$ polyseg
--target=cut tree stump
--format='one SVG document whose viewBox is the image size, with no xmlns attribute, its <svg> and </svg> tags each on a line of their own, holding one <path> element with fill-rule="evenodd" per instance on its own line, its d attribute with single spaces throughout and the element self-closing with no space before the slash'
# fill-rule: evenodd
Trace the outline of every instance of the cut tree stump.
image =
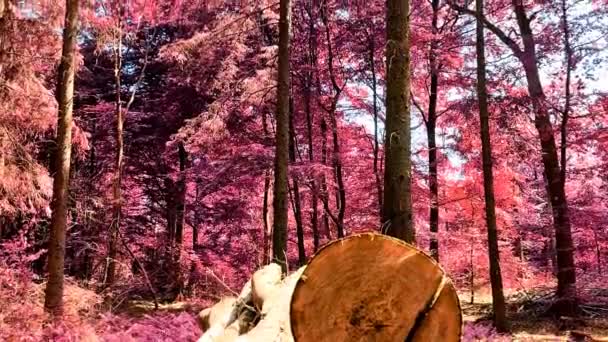
<svg viewBox="0 0 608 342">
<path fill-rule="evenodd" d="M 435 261 L 414 247 L 400 240 L 374 233 L 367 233 L 352 236 L 332 242 L 321 249 L 312 259 L 297 282 L 291 299 L 290 320 L 293 338 L 296 342 L 347 341 L 460 341 L 462 319 L 459 301 L 454 287 L 443 271 Z"/>
</svg>

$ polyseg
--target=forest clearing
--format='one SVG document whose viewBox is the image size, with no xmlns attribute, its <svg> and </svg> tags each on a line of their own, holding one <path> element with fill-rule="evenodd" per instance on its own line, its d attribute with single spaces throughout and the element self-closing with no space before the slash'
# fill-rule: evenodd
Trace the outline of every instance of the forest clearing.
<svg viewBox="0 0 608 342">
<path fill-rule="evenodd" d="M 479 341 L 608 341 L 608 0 L 0 0 L 0 341 L 196 341 L 200 342 Z"/>
</svg>

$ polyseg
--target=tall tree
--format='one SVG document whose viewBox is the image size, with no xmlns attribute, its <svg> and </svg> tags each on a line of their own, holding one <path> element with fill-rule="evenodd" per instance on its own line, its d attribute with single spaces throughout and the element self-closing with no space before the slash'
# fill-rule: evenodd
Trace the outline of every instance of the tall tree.
<svg viewBox="0 0 608 342">
<path fill-rule="evenodd" d="M 49 278 L 45 293 L 45 309 L 55 313 L 61 313 L 63 302 L 64 260 L 65 250 L 65 241 L 67 224 L 68 198 L 70 171 L 72 140 L 73 103 L 74 87 L 76 41 L 78 29 L 79 0 L 66 0 L 65 25 L 63 39 L 62 55 L 58 73 L 57 97 L 59 108 L 57 128 L 55 159 L 55 172 L 53 182 L 53 190 L 51 228 L 49 243 L 49 253 L 48 260 Z"/>
<path fill-rule="evenodd" d="M 273 210 L 273 260 L 281 265 L 284 273 L 287 269 L 287 234 L 288 212 L 288 169 L 289 147 L 289 106 L 290 68 L 289 64 L 291 7 L 290 0 L 280 0 L 279 36 L 278 71 L 277 111 L 276 112 L 276 144 L 274 174 L 275 178 L 274 185 Z"/>
<path fill-rule="evenodd" d="M 476 0 L 476 11 L 477 15 L 476 30 L 477 77 L 477 90 L 480 121 L 480 132 L 482 147 L 482 153 L 484 188 L 485 208 L 488 242 L 490 273 L 490 279 L 492 291 L 492 298 L 494 324 L 498 331 L 503 331 L 507 330 L 507 324 L 505 308 L 505 303 L 500 265 L 497 230 L 493 179 L 491 142 L 489 124 L 488 98 L 486 84 L 486 71 L 485 48 L 484 30 L 482 21 L 483 15 L 483 0 Z"/>
<path fill-rule="evenodd" d="M 572 46 L 570 36 L 571 36 L 569 20 L 568 19 L 568 8 L 566 0 L 561 0 L 561 22 L 564 44 L 564 54 L 566 70 L 565 87 L 565 103 L 561 112 L 562 118 L 560 130 L 561 136 L 560 155 L 561 179 L 565 186 L 567 171 L 567 143 L 568 123 L 570 115 L 571 100 L 572 96 L 571 91 L 571 81 L 574 64 Z"/>
<path fill-rule="evenodd" d="M 115 96 L 116 133 L 116 147 L 115 164 L 113 186 L 113 218 L 110 227 L 108 245 L 108 255 L 106 263 L 106 271 L 104 284 L 109 286 L 113 284 L 115 280 L 116 266 L 116 260 L 118 249 L 117 242 L 122 216 L 122 195 L 121 191 L 122 183 L 122 172 L 124 161 L 124 114 L 122 106 L 121 92 L 122 86 L 121 82 L 122 68 L 122 36 L 123 34 L 122 7 L 119 3 L 115 26 L 113 30 L 114 76 Z"/>
<path fill-rule="evenodd" d="M 540 76 L 538 55 L 536 49 L 536 40 L 531 25 L 533 17 L 528 15 L 526 5 L 520 0 L 512 0 L 511 5 L 516 19 L 523 48 L 510 36 L 484 16 L 482 20 L 485 26 L 508 47 L 521 64 L 526 76 L 528 94 L 534 113 L 534 121 L 540 142 L 542 162 L 547 183 L 547 196 L 551 205 L 557 254 L 557 281 L 558 279 L 556 310 L 569 314 L 575 310 L 577 301 L 576 288 L 576 278 L 574 260 L 574 249 L 567 197 L 565 191 L 554 134 L 554 130 Z M 451 6 L 461 12 L 475 16 L 475 12 L 469 9 L 450 2 Z"/>
<path fill-rule="evenodd" d="M 331 126 L 332 140 L 332 160 L 337 188 L 335 193 L 336 197 L 335 203 L 338 210 L 337 216 L 331 213 L 329 208 L 328 197 L 324 196 L 324 205 L 327 213 L 336 225 L 338 238 L 344 237 L 344 221 L 346 206 L 346 194 L 343 174 L 343 170 L 337 119 L 336 114 L 339 99 L 346 85 L 346 81 L 341 85 L 338 84 L 338 79 L 335 71 L 334 64 L 335 53 L 333 48 L 331 36 L 331 29 L 329 23 L 329 17 L 327 1 L 324 1 L 321 7 L 321 20 L 325 27 L 325 33 L 327 45 L 327 59 L 328 69 L 332 92 L 330 107 L 323 106 L 328 115 Z"/>
<path fill-rule="evenodd" d="M 375 39 L 373 35 L 373 27 L 370 27 L 368 36 L 369 42 L 369 61 L 371 73 L 373 105 L 374 138 L 373 145 L 373 171 L 376 183 L 376 187 L 378 203 L 378 211 L 380 220 L 382 224 L 383 195 L 382 182 L 380 175 L 381 170 L 379 164 L 380 151 L 379 138 L 379 115 L 377 87 L 377 77 L 375 56 L 376 50 L 376 46 Z"/>
<path fill-rule="evenodd" d="M 410 56 L 409 33 L 409 0 L 388 0 L 387 14 L 386 77 L 386 125 L 383 214 L 383 232 L 391 236 L 402 239 L 407 242 L 415 242 L 415 237 L 412 216 L 411 189 L 411 164 L 410 103 Z"/>
<path fill-rule="evenodd" d="M 306 264 L 306 255 L 304 239 L 304 233 L 302 215 L 302 208 L 300 196 L 299 181 L 299 177 L 293 174 L 292 179 L 291 197 L 293 214 L 296 222 L 296 231 L 298 250 L 298 263 L 300 266 Z M 291 163 L 295 163 L 296 161 L 297 142 L 295 128 L 293 121 L 294 113 L 293 99 L 290 99 L 289 133 L 290 138 L 289 145 L 289 158 Z"/>
<path fill-rule="evenodd" d="M 432 36 L 429 52 L 430 82 L 430 89 L 428 109 L 428 114 L 425 123 L 427 129 L 429 173 L 430 205 L 429 221 L 430 239 L 430 254 L 435 260 L 439 260 L 439 243 L 437 234 L 439 226 L 438 186 L 437 163 L 437 151 L 435 133 L 437 122 L 437 104 L 439 72 L 437 57 L 439 41 L 436 36 L 438 33 L 438 19 L 440 0 L 431 0 L 432 12 Z"/>
<path fill-rule="evenodd" d="M 316 36 L 317 34 L 315 24 L 315 1 L 311 0 L 304 5 L 305 10 L 308 15 L 308 34 L 307 38 L 308 48 L 306 61 L 308 69 L 305 74 L 304 98 L 304 103 L 306 118 L 308 153 L 308 158 L 311 163 L 314 163 L 313 128 L 314 116 L 312 108 L 312 90 L 314 86 L 314 70 L 316 70 L 317 51 Z M 310 182 L 311 192 L 311 205 L 312 209 L 311 218 L 311 226 L 313 234 L 313 241 L 314 251 L 316 252 L 320 246 L 320 238 L 318 228 L 318 192 L 319 192 L 317 179 L 313 177 Z"/>
</svg>

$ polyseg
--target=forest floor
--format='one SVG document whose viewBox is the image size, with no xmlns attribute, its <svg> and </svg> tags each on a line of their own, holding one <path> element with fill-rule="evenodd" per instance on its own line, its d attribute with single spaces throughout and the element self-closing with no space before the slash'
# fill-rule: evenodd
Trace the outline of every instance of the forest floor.
<svg viewBox="0 0 608 342">
<path fill-rule="evenodd" d="M 463 340 L 468 341 L 608 341 L 608 289 L 596 289 L 593 293 L 590 301 L 581 301 L 579 314 L 575 317 L 558 317 L 551 309 L 554 297 L 552 288 L 539 288 L 527 292 L 514 294 L 507 299 L 507 314 L 510 325 L 510 333 L 497 334 L 492 327 L 491 320 L 492 305 L 490 295 L 478 296 L 472 304 L 468 295 L 461 296 L 461 304 L 463 312 L 465 326 Z"/>
<path fill-rule="evenodd" d="M 461 305 L 463 312 L 464 323 L 463 342 L 494 341 L 498 342 L 517 341 L 608 341 L 608 289 L 601 289 L 595 290 L 591 301 L 582 301 L 579 315 L 575 317 L 556 317 L 550 309 L 554 299 L 553 294 L 555 290 L 551 287 L 533 289 L 525 293 L 520 292 L 509 296 L 507 306 L 511 332 L 499 334 L 492 328 L 491 317 L 492 308 L 490 295 L 477 293 L 473 304 L 470 304 L 470 295 L 461 295 Z M 204 303 L 177 303 L 162 305 L 157 312 L 152 302 L 142 301 L 130 303 L 123 313 L 131 317 L 135 321 L 150 315 L 155 316 L 161 314 L 173 314 L 184 311 L 194 314 L 204 307 Z"/>
</svg>

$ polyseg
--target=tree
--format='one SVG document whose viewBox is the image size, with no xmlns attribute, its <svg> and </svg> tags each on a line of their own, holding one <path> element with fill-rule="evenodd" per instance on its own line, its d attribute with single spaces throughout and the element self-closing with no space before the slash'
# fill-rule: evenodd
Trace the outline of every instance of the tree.
<svg viewBox="0 0 608 342">
<path fill-rule="evenodd" d="M 490 279 L 492 290 L 492 299 L 494 324 L 498 331 L 503 331 L 507 330 L 507 325 L 505 303 L 500 265 L 495 207 L 492 162 L 492 152 L 489 123 L 488 97 L 486 86 L 486 70 L 484 30 L 482 21 L 483 15 L 483 0 L 476 0 L 476 12 L 477 16 L 476 29 L 477 76 L 477 91 L 480 121 L 480 133 L 482 145 L 482 154 L 484 185 L 485 208 L 488 242 L 488 251 L 490 270 Z"/>
<path fill-rule="evenodd" d="M 108 243 L 108 252 L 104 284 L 109 286 L 113 284 L 115 280 L 116 268 L 116 260 L 118 249 L 117 242 L 122 216 L 122 173 L 124 162 L 124 114 L 121 96 L 122 87 L 121 83 L 122 67 L 123 22 L 122 17 L 123 13 L 123 9 L 122 5 L 118 4 L 118 12 L 115 19 L 116 21 L 115 26 L 112 31 L 113 35 L 113 41 L 112 41 L 114 60 L 114 73 L 116 129 L 115 135 L 116 143 L 115 162 L 113 184 L 113 218 L 110 227 Z"/>
<path fill-rule="evenodd" d="M 415 238 L 412 216 L 411 189 L 411 172 L 410 147 L 411 143 L 410 126 L 410 96 L 409 35 L 409 0 L 389 0 L 387 10 L 387 34 L 386 57 L 387 62 L 386 73 L 386 123 L 385 154 L 383 216 L 383 232 L 391 236 L 402 239 L 407 242 L 414 242 Z"/>
<path fill-rule="evenodd" d="M 290 78 L 289 56 L 290 44 L 290 23 L 291 17 L 290 0 L 280 0 L 278 72 L 277 106 L 276 117 L 276 145 L 274 171 L 273 222 L 273 260 L 281 264 L 284 273 L 287 269 L 287 235 L 288 213 L 288 169 L 289 147 L 289 100 Z"/>
<path fill-rule="evenodd" d="M 306 254 L 304 240 L 304 233 L 302 215 L 302 202 L 300 197 L 299 178 L 297 175 L 293 175 L 292 180 L 291 197 L 292 208 L 296 225 L 296 231 L 298 250 L 298 263 L 300 266 L 306 264 Z M 289 131 L 289 159 L 291 163 L 296 163 L 296 152 L 298 149 L 295 129 L 293 121 L 294 114 L 293 111 L 293 100 L 290 99 Z"/>
<path fill-rule="evenodd" d="M 75 67 L 76 41 L 78 29 L 79 0 L 66 0 L 65 26 L 63 36 L 62 56 L 58 72 L 57 99 L 59 107 L 57 127 L 55 158 L 55 173 L 53 179 L 53 191 L 51 225 L 48 262 L 49 278 L 45 293 L 45 308 L 54 313 L 61 314 L 63 302 L 64 260 L 67 223 L 70 170 L 72 142 L 72 125 Z"/>
<path fill-rule="evenodd" d="M 551 205 L 557 254 L 557 277 L 558 281 L 556 310 L 568 313 L 575 311 L 577 301 L 576 288 L 576 277 L 574 259 L 574 249 L 568 204 L 556 145 L 553 126 L 541 79 L 539 67 L 539 61 L 536 47 L 537 43 L 531 25 L 534 17 L 528 15 L 526 7 L 521 0 L 512 0 L 511 7 L 516 19 L 523 48 L 510 36 L 484 16 L 482 19 L 485 26 L 508 47 L 521 64 L 524 71 L 527 82 L 528 97 L 534 113 L 534 122 L 540 142 L 542 162 L 547 184 L 547 196 Z M 475 16 L 475 12 L 450 2 L 451 6 L 461 12 Z"/>
<path fill-rule="evenodd" d="M 439 243 L 437 235 L 439 226 L 438 182 L 437 167 L 437 149 L 435 137 L 435 133 L 437 122 L 437 98 L 439 74 L 438 60 L 438 40 L 436 36 L 438 33 L 438 28 L 439 0 L 431 0 L 432 12 L 432 33 L 433 37 L 430 44 L 429 55 L 430 81 L 430 91 L 427 117 L 425 123 L 427 129 L 429 173 L 430 205 L 429 218 L 429 229 L 431 234 L 429 250 L 431 255 L 435 260 L 439 260 Z"/>
</svg>

